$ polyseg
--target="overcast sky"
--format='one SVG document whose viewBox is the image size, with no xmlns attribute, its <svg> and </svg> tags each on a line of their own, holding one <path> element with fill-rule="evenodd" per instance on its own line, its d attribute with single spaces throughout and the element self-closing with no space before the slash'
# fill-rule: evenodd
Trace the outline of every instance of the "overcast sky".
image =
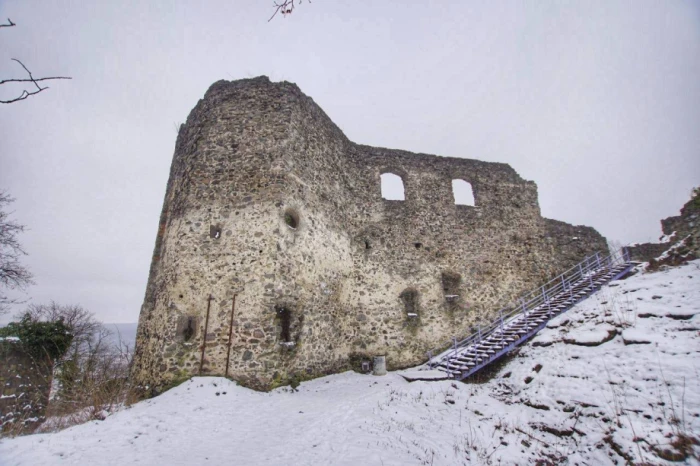
<svg viewBox="0 0 700 466">
<path fill-rule="evenodd" d="M 81 303 L 107 322 L 136 322 L 142 301 L 178 126 L 213 81 L 267 75 L 273 80 L 293 81 L 318 103 L 351 140 L 360 143 L 427 153 L 510 163 L 524 178 L 537 182 L 543 216 L 592 226 L 610 239 L 626 242 L 656 240 L 660 235 L 659 219 L 677 214 L 693 186 L 700 185 L 700 1 L 505 1 L 501 2 L 374 0 L 304 2 L 291 16 L 267 22 L 273 1 L 56 1 L 0 0 L 0 19 L 10 17 L 17 27 L 0 29 L 0 78 L 21 77 L 23 72 L 10 58 L 20 58 L 37 76 L 70 75 L 74 80 L 50 83 L 50 89 L 23 102 L 0 106 L 0 186 L 16 197 L 14 218 L 31 229 L 20 237 L 29 254 L 25 262 L 37 279 L 25 296 L 35 302 Z M 19 88 L 0 87 L 0 99 L 13 96 Z"/>
</svg>

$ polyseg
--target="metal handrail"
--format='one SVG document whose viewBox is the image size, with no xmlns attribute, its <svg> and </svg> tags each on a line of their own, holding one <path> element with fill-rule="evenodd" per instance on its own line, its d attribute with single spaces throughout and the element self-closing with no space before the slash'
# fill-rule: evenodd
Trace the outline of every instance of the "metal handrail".
<svg viewBox="0 0 700 466">
<path fill-rule="evenodd" d="M 527 323 L 528 313 L 541 306 L 547 305 L 551 311 L 550 297 L 558 296 L 563 292 L 569 291 L 571 301 L 575 301 L 574 289 L 587 282 L 590 287 L 594 285 L 593 276 L 606 269 L 612 270 L 615 265 L 629 263 L 629 254 L 625 246 L 619 251 L 615 251 L 604 257 L 597 252 L 591 256 L 587 256 L 581 261 L 541 286 L 524 294 L 517 300 L 518 304 L 513 306 L 508 305 L 498 311 L 498 317 L 483 327 L 478 324 L 478 330 L 460 341 L 453 337 L 448 348 L 433 358 L 433 350 L 428 352 L 428 365 L 432 367 L 445 359 L 449 363 L 451 357 L 457 354 L 460 349 L 491 337 L 497 328 L 501 328 L 523 317 Z"/>
</svg>

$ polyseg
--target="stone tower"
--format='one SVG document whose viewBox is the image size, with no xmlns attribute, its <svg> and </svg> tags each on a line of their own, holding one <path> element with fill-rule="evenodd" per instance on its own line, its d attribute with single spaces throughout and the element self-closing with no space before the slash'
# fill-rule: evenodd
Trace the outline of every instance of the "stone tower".
<svg viewBox="0 0 700 466">
<path fill-rule="evenodd" d="M 266 77 L 213 84 L 180 128 L 163 206 L 145 298 L 139 321 L 133 373 L 135 381 L 155 391 L 191 375 L 225 375 L 257 390 L 343 370 L 375 355 L 386 355 L 389 370 L 423 363 L 427 350 L 445 345 L 454 336 L 465 336 L 478 323 L 518 296 L 596 251 L 607 251 L 605 239 L 591 228 L 545 219 L 540 214 L 535 183 L 524 180 L 507 164 L 435 156 L 360 145 L 350 142 L 325 113 L 293 83 L 271 83 Z M 382 199 L 380 177 L 388 172 L 400 176 L 405 190 L 405 201 Z M 475 206 L 455 205 L 451 180 L 464 180 L 472 186 Z"/>
</svg>

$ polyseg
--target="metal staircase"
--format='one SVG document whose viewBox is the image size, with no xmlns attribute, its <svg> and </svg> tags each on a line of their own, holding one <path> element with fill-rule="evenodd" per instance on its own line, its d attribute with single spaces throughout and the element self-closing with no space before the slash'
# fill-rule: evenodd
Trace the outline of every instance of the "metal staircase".
<svg viewBox="0 0 700 466">
<path fill-rule="evenodd" d="M 585 299 L 606 284 L 627 274 L 637 264 L 630 261 L 627 251 L 625 248 L 604 258 L 598 253 L 589 257 L 541 287 L 522 296 L 517 307 L 499 311 L 498 318 L 485 327 L 479 326 L 478 331 L 461 341 L 453 338 L 451 348 L 434 357 L 429 351 L 428 367 L 445 372 L 449 377 L 458 380 L 463 380 L 500 358 L 533 336 L 546 325 L 549 320 L 566 311 L 579 302 Z"/>
</svg>

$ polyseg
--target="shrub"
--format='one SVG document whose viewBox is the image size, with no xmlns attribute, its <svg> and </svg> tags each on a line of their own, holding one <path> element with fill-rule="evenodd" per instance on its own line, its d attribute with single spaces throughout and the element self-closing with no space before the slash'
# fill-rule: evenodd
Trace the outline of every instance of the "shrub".
<svg viewBox="0 0 700 466">
<path fill-rule="evenodd" d="M 20 341 L 21 348 L 32 356 L 38 359 L 46 358 L 51 361 L 55 361 L 65 354 L 71 344 L 73 337 L 69 329 L 62 320 L 51 322 L 45 322 L 33 321 L 28 314 L 25 314 L 19 322 L 12 322 L 5 327 L 0 328 L 0 336 L 5 337 L 17 337 Z"/>
</svg>

